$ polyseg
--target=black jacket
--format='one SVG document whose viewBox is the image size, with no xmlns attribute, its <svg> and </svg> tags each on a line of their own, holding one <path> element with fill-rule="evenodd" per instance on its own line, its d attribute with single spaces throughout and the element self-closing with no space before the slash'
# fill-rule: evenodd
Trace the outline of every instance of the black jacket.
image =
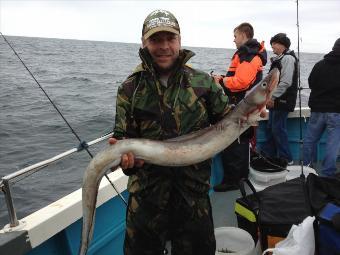
<svg viewBox="0 0 340 255">
<path fill-rule="evenodd" d="M 309 77 L 308 80 L 311 91 L 308 104 L 312 112 L 333 112 L 340 113 L 340 51 L 332 51 L 325 55 L 324 59 L 315 64 Z"/>
</svg>

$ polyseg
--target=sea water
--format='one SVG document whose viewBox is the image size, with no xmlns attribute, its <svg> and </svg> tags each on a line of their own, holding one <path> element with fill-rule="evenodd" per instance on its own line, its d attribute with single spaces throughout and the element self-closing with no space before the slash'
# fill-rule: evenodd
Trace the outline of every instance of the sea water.
<svg viewBox="0 0 340 255">
<path fill-rule="evenodd" d="M 88 142 L 113 130 L 117 88 L 140 62 L 138 55 L 139 44 L 90 41 L 19 37 L 7 36 L 7 38 L 24 62 L 81 139 Z M 67 126 L 39 87 L 3 39 L 0 37 L 0 177 L 14 172 L 27 166 L 52 157 L 62 152 L 78 146 L 79 142 Z M 18 218 L 21 218 L 38 209 L 43 207 L 69 193 L 80 188 L 84 171 L 91 158 L 84 150 L 39 171 L 29 176 L 25 176 L 13 181 L 12 194 Z M 225 74 L 235 49 L 198 48 L 184 47 L 195 52 L 196 56 L 189 62 L 191 66 L 210 73 Z M 301 53 L 301 87 L 308 87 L 307 78 L 314 64 L 322 58 L 322 54 Z M 9 221 L 3 193 L 0 193 L 0 228 Z M 307 106 L 309 90 L 302 90 L 302 105 Z M 89 149 L 93 155 L 107 143 L 102 143 Z M 270 67 L 268 63 L 266 70 Z"/>
</svg>

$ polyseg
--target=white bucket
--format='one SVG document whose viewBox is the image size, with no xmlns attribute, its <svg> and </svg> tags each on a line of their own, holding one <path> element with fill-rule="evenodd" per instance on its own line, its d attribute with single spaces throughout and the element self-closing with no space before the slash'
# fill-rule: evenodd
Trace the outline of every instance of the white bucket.
<svg viewBox="0 0 340 255">
<path fill-rule="evenodd" d="M 260 183 L 267 183 L 269 187 L 270 186 L 278 183 L 283 182 L 286 180 L 287 171 L 285 170 L 278 172 L 273 172 L 273 173 L 257 171 L 250 167 L 249 170 L 249 174 L 252 180 L 253 179 L 255 182 Z"/>
<path fill-rule="evenodd" d="M 260 191 L 261 191 L 266 188 L 272 185 L 275 185 L 270 183 L 269 184 L 267 183 L 259 183 L 250 178 L 249 181 L 250 181 L 257 192 Z"/>
<path fill-rule="evenodd" d="M 216 255 L 224 255 L 228 254 L 235 255 L 253 255 L 254 253 L 255 245 L 253 240 L 250 234 L 244 230 L 239 228 L 233 227 L 221 227 L 215 229 L 216 247 Z M 227 249 L 229 252 L 222 251 L 222 249 L 225 250 Z"/>
<path fill-rule="evenodd" d="M 287 180 L 290 180 L 299 177 L 301 174 L 301 165 L 291 165 L 293 166 L 288 166 L 287 168 L 289 171 L 286 177 Z M 306 178 L 310 173 L 316 174 L 317 175 L 316 171 L 312 168 L 305 166 L 303 168 L 303 172 Z"/>
</svg>

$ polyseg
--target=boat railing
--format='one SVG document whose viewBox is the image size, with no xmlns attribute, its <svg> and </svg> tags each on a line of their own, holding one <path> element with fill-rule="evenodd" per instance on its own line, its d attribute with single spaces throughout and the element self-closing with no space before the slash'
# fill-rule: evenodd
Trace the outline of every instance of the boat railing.
<svg viewBox="0 0 340 255">
<path fill-rule="evenodd" d="M 11 181 L 16 180 L 23 177 L 34 173 L 39 171 L 49 165 L 55 162 L 73 154 L 80 151 L 87 146 L 91 146 L 104 140 L 112 136 L 112 132 L 101 137 L 84 144 L 85 143 L 81 143 L 79 147 L 71 149 L 48 159 L 24 168 L 1 178 L 0 183 L 0 189 L 4 194 L 8 212 L 10 223 L 9 222 L 10 227 L 15 227 L 19 225 L 19 221 L 18 221 L 13 201 L 11 194 L 11 189 L 10 187 Z M 304 118 L 309 117 L 310 111 L 308 107 L 302 107 L 302 117 Z M 289 117 L 294 118 L 299 117 L 299 113 L 297 107 L 294 112 L 290 113 Z"/>
<path fill-rule="evenodd" d="M 0 185 L 0 189 L 4 194 L 8 212 L 10 223 L 9 222 L 10 227 L 15 227 L 19 225 L 19 221 L 18 221 L 13 201 L 11 194 L 11 189 L 10 187 L 11 181 L 18 179 L 20 177 L 26 176 L 32 174 L 41 170 L 47 166 L 55 162 L 71 155 L 82 150 L 84 145 L 83 143 L 79 147 L 68 150 L 53 157 L 24 168 L 13 173 L 7 175 L 1 178 Z M 112 137 L 112 133 L 110 133 L 86 143 L 86 146 L 91 146 L 109 138 Z"/>
</svg>

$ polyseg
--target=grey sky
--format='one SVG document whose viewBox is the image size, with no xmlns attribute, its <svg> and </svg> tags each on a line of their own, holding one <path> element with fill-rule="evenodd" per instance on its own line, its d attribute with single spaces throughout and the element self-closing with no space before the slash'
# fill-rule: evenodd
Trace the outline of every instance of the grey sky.
<svg viewBox="0 0 340 255">
<path fill-rule="evenodd" d="M 181 27 L 182 39 L 182 44 L 186 46 L 214 47 L 223 48 L 234 48 L 233 37 L 233 29 L 240 23 L 246 21 L 251 23 L 255 29 L 255 38 L 265 41 L 267 49 L 271 49 L 269 43 L 270 37 L 279 32 L 286 32 L 292 41 L 292 49 L 297 50 L 296 4 L 296 0 L 289 0 L 263 1 L 259 0 L 245 1 L 231 1 L 227 0 L 213 1 L 96 1 L 16 1 L 0 0 L 0 31 L 4 34 L 26 36 L 111 41 L 140 43 L 142 23 L 147 14 L 156 9 L 165 9 L 173 12 L 178 19 Z M 300 50 L 304 52 L 314 52 L 327 53 L 332 47 L 335 40 L 340 37 L 340 0 L 326 1 L 299 0 L 300 38 Z"/>
</svg>

